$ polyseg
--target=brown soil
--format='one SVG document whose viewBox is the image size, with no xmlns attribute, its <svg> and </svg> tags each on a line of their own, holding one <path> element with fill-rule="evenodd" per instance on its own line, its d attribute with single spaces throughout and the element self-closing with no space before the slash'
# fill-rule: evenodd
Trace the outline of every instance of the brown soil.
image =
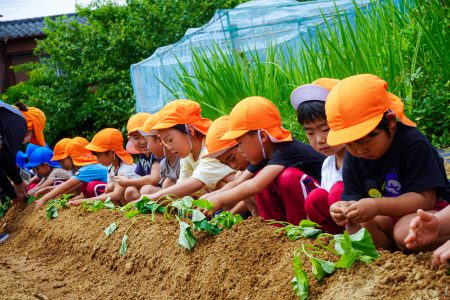
<svg viewBox="0 0 450 300">
<path fill-rule="evenodd" d="M 2 221 L 12 233 L 8 241 L 0 245 L 0 299 L 296 299 L 289 284 L 293 275 L 291 264 L 293 252 L 303 241 L 291 242 L 280 234 L 274 234 L 274 228 L 260 219 L 251 218 L 216 237 L 196 234 L 199 243 L 191 253 L 177 246 L 178 223 L 159 218 L 154 222 L 147 218 L 136 221 L 129 231 L 129 248 L 124 258 L 119 255 L 120 241 L 127 227 L 132 221 L 124 218 L 117 212 L 105 210 L 95 213 L 84 213 L 78 207 L 61 211 L 58 218 L 50 221 L 46 219 L 43 211 L 34 212 L 31 207 L 21 208 L 14 207 Z M 430 263 L 430 254 L 406 255 L 399 253 L 382 252 L 382 257 L 374 263 L 368 264 L 358 263 L 349 270 L 340 270 L 320 284 L 311 278 L 310 299 L 449 299 L 450 277 L 446 268 L 434 269 Z M 103 229 L 116 219 L 120 221 L 119 229 L 109 239 L 104 236 Z"/>
</svg>

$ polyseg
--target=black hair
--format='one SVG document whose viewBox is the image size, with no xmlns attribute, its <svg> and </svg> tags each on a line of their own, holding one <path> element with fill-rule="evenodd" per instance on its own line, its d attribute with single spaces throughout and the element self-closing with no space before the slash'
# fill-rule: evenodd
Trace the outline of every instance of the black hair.
<svg viewBox="0 0 450 300">
<path fill-rule="evenodd" d="M 387 114 L 390 112 L 388 111 L 384 113 L 382 118 L 380 122 L 377 126 L 376 128 L 385 131 L 388 135 L 388 136 L 390 135 L 389 126 L 388 128 L 389 120 L 387 118 Z"/>
<path fill-rule="evenodd" d="M 185 134 L 189 134 L 189 131 L 188 133 L 187 128 L 185 124 L 178 124 L 172 127 L 172 128 L 177 130 Z"/>
<path fill-rule="evenodd" d="M 26 111 L 24 112 L 28 111 L 28 106 L 21 102 L 16 102 L 15 105 L 20 111 Z"/>
<path fill-rule="evenodd" d="M 297 109 L 297 117 L 299 124 L 303 125 L 306 123 L 310 123 L 319 120 L 324 120 L 326 121 L 325 107 L 325 103 L 324 101 L 314 100 L 310 100 L 312 101 L 303 102 Z"/>
</svg>

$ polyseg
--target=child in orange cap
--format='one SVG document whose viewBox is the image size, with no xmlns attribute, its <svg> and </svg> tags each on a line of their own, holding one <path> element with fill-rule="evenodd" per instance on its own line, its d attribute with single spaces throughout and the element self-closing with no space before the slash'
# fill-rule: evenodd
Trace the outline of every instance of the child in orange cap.
<svg viewBox="0 0 450 300">
<path fill-rule="evenodd" d="M 105 128 L 97 133 L 89 144 L 85 146 L 86 149 L 91 151 L 93 155 L 97 157 L 97 161 L 104 166 L 108 168 L 107 184 L 104 193 L 101 195 L 96 195 L 90 198 L 103 201 L 108 198 L 117 205 L 122 205 L 123 203 L 125 188 L 115 183 L 115 178 L 118 176 L 122 176 L 126 178 L 135 178 L 139 176 L 135 174 L 136 164 L 134 164 L 132 156 L 123 148 L 123 138 L 122 134 L 119 130 L 112 128 Z"/>
<path fill-rule="evenodd" d="M 153 115 L 151 114 L 142 112 L 132 116 L 128 121 L 127 128 L 129 141 L 126 148 L 129 153 L 134 154 L 139 154 L 135 173 L 141 177 L 130 179 L 123 176 L 118 176 L 115 180 L 118 184 L 125 188 L 126 188 L 124 196 L 124 203 L 127 203 L 140 197 L 140 189 L 145 185 L 155 182 L 155 177 L 159 177 L 160 170 L 159 165 L 161 159 L 156 157 L 147 147 L 147 141 L 141 132 L 144 127 L 145 121 Z"/>
<path fill-rule="evenodd" d="M 205 144 L 205 136 L 212 121 L 201 117 L 201 109 L 199 104 L 193 101 L 187 100 L 175 100 L 166 105 L 160 112 L 160 116 L 157 123 L 152 129 L 157 131 L 168 150 L 172 152 L 175 156 L 180 157 L 180 175 L 176 184 L 149 195 L 148 197 L 156 200 L 166 195 L 176 195 L 180 197 L 215 190 L 220 188 L 226 183 L 233 180 L 235 171 L 227 166 L 220 163 L 217 159 L 209 158 L 202 158 L 207 152 Z"/>
<path fill-rule="evenodd" d="M 297 118 L 299 123 L 303 128 L 311 146 L 319 153 L 327 156 L 322 166 L 320 188 L 315 189 L 308 194 L 305 203 L 305 209 L 309 219 L 321 225 L 322 229 L 327 232 L 333 234 L 342 232 L 343 228 L 335 223 L 331 217 L 329 208 L 334 203 L 341 200 L 343 189 L 342 169 L 345 152 L 344 145 L 331 146 L 326 143 L 329 129 L 325 112 L 325 101 L 330 91 L 340 80 L 325 78 L 321 78 L 310 84 L 301 85 L 292 92 L 290 99 L 292 105 L 297 112 Z"/>
<path fill-rule="evenodd" d="M 228 131 L 229 115 L 218 117 L 211 125 L 206 136 L 206 145 L 208 152 L 208 154 L 202 157 L 216 158 L 222 163 L 237 171 L 236 175 L 233 181 L 228 183 L 221 189 L 207 195 L 207 197 L 214 193 L 218 193 L 225 190 L 233 187 L 237 185 L 239 176 L 247 169 L 249 163 L 238 149 L 238 144 L 236 140 L 221 140 L 222 136 Z M 246 211 L 250 211 L 256 217 L 258 214 L 254 197 L 249 198 L 234 206 L 224 208 L 229 209 L 233 214 L 242 213 Z"/>
<path fill-rule="evenodd" d="M 418 209 L 434 212 L 446 206 L 450 200 L 450 188 L 441 157 L 420 131 L 415 128 L 415 124 L 404 115 L 402 102 L 398 97 L 386 91 L 387 83 L 376 75 L 362 74 L 343 79 L 328 95 L 325 107 L 330 130 L 327 141 L 329 145 L 345 144 L 347 151 L 343 168 L 344 190 L 341 201 L 333 204 L 330 209 L 331 215 L 337 224 L 346 226 L 349 233 L 354 233 L 363 226 L 370 231 L 377 246 L 388 249 L 405 248 L 405 239 L 408 234 L 410 222 L 415 216 Z M 431 249 L 445 242 L 444 237 L 427 246 Z"/>
<path fill-rule="evenodd" d="M 45 147 L 45 141 L 43 133 L 45 126 L 46 122 L 46 118 L 44 112 L 38 108 L 34 107 L 28 107 L 24 104 L 20 102 L 16 103 L 16 105 L 21 112 L 25 119 L 27 123 L 28 131 L 25 137 L 26 143 L 30 142 L 30 143 L 41 146 L 41 147 Z"/>
<path fill-rule="evenodd" d="M 52 158 L 50 159 L 53 161 L 58 161 L 58 162 L 64 170 L 68 171 L 72 171 L 73 167 L 72 161 L 71 160 L 66 151 L 66 148 L 67 144 L 72 140 L 69 138 L 63 138 L 55 144 L 54 151 L 53 149 L 54 154 Z"/>
<path fill-rule="evenodd" d="M 310 146 L 293 139 L 289 131 L 283 128 L 279 111 L 271 101 L 265 98 L 256 96 L 243 99 L 231 110 L 228 128 L 222 139 L 235 139 L 238 143 L 238 149 L 250 163 L 246 171 L 238 178 L 239 184 L 234 188 L 205 197 L 214 203 L 214 212 L 224 206 L 255 196 L 259 215 L 265 219 L 274 219 L 280 221 L 285 221 L 296 224 L 307 217 L 304 208 L 304 200 L 309 192 L 319 186 L 321 168 L 324 157 L 313 150 Z"/>
<path fill-rule="evenodd" d="M 75 190 L 80 189 L 81 193 L 73 199 L 83 199 L 89 197 L 97 196 L 104 191 L 98 189 L 106 184 L 108 171 L 106 167 L 98 163 L 96 157 L 84 147 L 90 143 L 85 138 L 79 137 L 74 137 L 67 145 L 65 150 L 72 161 L 75 173 L 69 180 L 59 185 L 54 189 L 35 202 L 36 208 L 40 207 L 50 200 L 58 197 L 63 194 L 72 192 Z"/>
</svg>

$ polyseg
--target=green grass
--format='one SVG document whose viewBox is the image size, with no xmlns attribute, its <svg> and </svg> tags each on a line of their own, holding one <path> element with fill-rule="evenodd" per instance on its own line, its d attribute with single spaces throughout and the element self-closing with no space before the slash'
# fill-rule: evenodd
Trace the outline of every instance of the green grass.
<svg viewBox="0 0 450 300">
<path fill-rule="evenodd" d="M 309 38 L 302 39 L 295 50 L 282 45 L 269 47 L 264 53 L 254 51 L 242 52 L 236 49 L 230 53 L 217 47 L 193 52 L 193 74 L 189 74 L 183 67 L 169 85 L 174 87 L 171 91 L 175 97 L 183 96 L 199 102 L 202 106 L 204 116 L 214 119 L 220 115 L 227 114 L 238 101 L 246 97 L 256 95 L 263 96 L 273 101 L 280 110 L 285 127 L 301 138 L 301 133 L 294 110 L 290 107 L 289 96 L 293 89 L 300 84 L 309 83 L 320 77 L 329 77 L 341 79 L 355 74 L 370 73 L 380 76 L 389 83 L 389 90 L 404 99 L 407 113 L 436 146 L 450 146 L 449 130 L 450 126 L 450 59 L 448 53 L 450 46 L 449 30 L 450 20 L 450 2 L 435 0 L 419 1 L 408 7 L 403 4 L 397 7 L 389 3 L 373 2 L 371 11 L 365 12 L 355 5 L 354 26 L 347 14 L 340 12 L 333 18 L 328 21 L 323 15 L 323 22 L 314 28 L 315 42 L 310 44 L 309 40 L 314 40 L 311 31 Z"/>
</svg>

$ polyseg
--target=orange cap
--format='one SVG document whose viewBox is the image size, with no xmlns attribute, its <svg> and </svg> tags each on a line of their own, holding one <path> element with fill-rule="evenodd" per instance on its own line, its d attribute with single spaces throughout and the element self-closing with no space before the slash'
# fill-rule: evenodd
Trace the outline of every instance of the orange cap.
<svg viewBox="0 0 450 300">
<path fill-rule="evenodd" d="M 71 140 L 70 138 L 64 138 L 59 141 L 56 144 L 53 151 L 53 156 L 51 159 L 51 161 L 56 161 L 64 159 L 68 157 L 68 155 L 65 150 L 67 145 Z"/>
<path fill-rule="evenodd" d="M 138 130 L 142 130 L 142 126 L 143 126 L 146 119 L 152 115 L 149 113 L 144 112 L 140 112 L 130 117 L 127 124 L 127 130 L 128 134 L 129 134 Z"/>
<path fill-rule="evenodd" d="M 277 142 L 292 141 L 292 137 L 290 132 L 282 127 L 282 122 L 279 110 L 276 107 L 271 101 L 263 97 L 257 96 L 252 96 L 242 100 L 231 110 L 229 121 L 228 130 L 221 139 L 235 139 L 252 130 L 257 130 L 264 129 L 270 136 L 272 141 Z"/>
<path fill-rule="evenodd" d="M 65 150 L 68 156 L 70 156 L 74 165 L 77 166 L 84 166 L 98 163 L 97 162 L 97 159 L 89 150 L 84 147 L 89 144 L 88 140 L 82 137 L 76 137 L 71 139 L 67 145 Z"/>
<path fill-rule="evenodd" d="M 227 132 L 228 128 L 229 120 L 230 116 L 222 116 L 215 120 L 211 125 L 207 133 L 206 138 L 206 146 L 209 154 L 202 156 L 205 157 L 216 158 L 224 153 L 231 148 L 237 145 L 237 143 L 234 139 L 226 140 L 221 140 L 221 137 Z"/>
<path fill-rule="evenodd" d="M 341 80 L 330 78 L 320 78 L 310 83 L 313 84 L 318 85 L 328 90 L 332 90 L 340 81 Z"/>
<path fill-rule="evenodd" d="M 404 106 L 400 98 L 386 91 L 388 85 L 386 81 L 374 75 L 368 74 L 362 74 L 349 77 L 341 81 L 330 93 L 327 98 L 325 106 L 328 124 L 330 128 L 327 140 L 327 143 L 332 146 L 351 142 L 359 139 L 365 136 L 373 130 L 380 122 L 385 112 L 389 110 L 393 111 L 403 124 L 410 126 L 415 126 L 415 123 L 408 119 L 404 114 Z"/>
<path fill-rule="evenodd" d="M 33 136 L 30 141 L 33 144 L 39 145 L 45 148 L 45 141 L 43 133 L 46 122 L 46 117 L 42 110 L 38 108 L 34 107 L 28 107 L 28 111 L 20 111 L 26 120 L 28 129 L 28 131 L 33 130 Z"/>
<path fill-rule="evenodd" d="M 84 147 L 87 149 L 94 152 L 100 152 L 113 151 L 117 155 L 118 155 L 121 160 L 128 164 L 132 164 L 133 160 L 132 156 L 123 148 L 123 138 L 122 134 L 119 130 L 112 128 L 105 128 L 98 132 L 93 138 L 91 142 Z"/>
<path fill-rule="evenodd" d="M 196 102 L 189 100 L 182 99 L 178 99 L 171 102 L 162 108 L 160 112 L 161 114 L 157 124 L 150 129 L 154 130 L 170 128 L 175 126 L 179 124 L 186 124 L 194 126 L 194 128 L 206 136 L 208 129 L 212 122 L 209 119 L 201 117 L 201 109 L 200 105 Z"/>
<path fill-rule="evenodd" d="M 157 130 L 153 129 L 152 128 L 158 123 L 162 116 L 161 111 L 160 111 L 156 113 L 155 113 L 146 119 L 142 127 L 142 128 L 143 129 L 138 131 L 144 136 L 157 135 Z"/>
</svg>

